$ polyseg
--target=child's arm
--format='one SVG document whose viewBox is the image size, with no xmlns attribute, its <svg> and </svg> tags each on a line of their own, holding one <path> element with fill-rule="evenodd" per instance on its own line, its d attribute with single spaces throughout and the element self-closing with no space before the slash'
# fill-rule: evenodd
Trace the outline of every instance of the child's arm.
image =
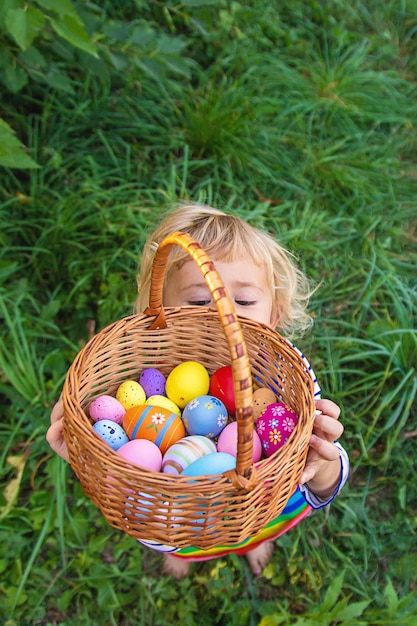
<svg viewBox="0 0 417 626">
<path fill-rule="evenodd" d="M 53 408 L 50 417 L 51 424 L 47 432 L 46 438 L 49 444 L 54 451 L 65 460 L 69 462 L 68 450 L 63 436 L 63 404 L 61 396 L 60 398 Z"/>
<path fill-rule="evenodd" d="M 325 502 L 332 498 L 342 487 L 347 477 L 348 467 L 347 455 L 341 446 L 336 441 L 342 434 L 344 429 L 342 424 L 338 421 L 340 410 L 336 404 L 329 400 L 316 400 L 316 409 L 322 413 L 316 415 L 306 466 L 299 485 L 304 485 L 320 500 Z"/>
</svg>

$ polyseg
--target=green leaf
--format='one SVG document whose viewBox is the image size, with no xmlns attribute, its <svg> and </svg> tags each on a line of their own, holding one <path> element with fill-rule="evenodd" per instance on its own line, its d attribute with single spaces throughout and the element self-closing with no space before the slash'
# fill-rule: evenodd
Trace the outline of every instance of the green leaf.
<svg viewBox="0 0 417 626">
<path fill-rule="evenodd" d="M 389 611 L 391 615 L 395 615 L 397 611 L 399 602 L 399 598 L 390 578 L 388 578 L 386 586 L 384 590 L 384 595 L 387 601 Z"/>
<path fill-rule="evenodd" d="M 183 38 L 175 37 L 164 35 L 158 37 L 157 43 L 158 49 L 160 53 L 169 55 L 172 54 L 177 54 L 183 51 L 187 47 L 187 43 Z"/>
<path fill-rule="evenodd" d="M 57 68 L 53 67 L 46 73 L 42 75 L 42 80 L 54 89 L 59 91 L 63 91 L 70 94 L 74 93 L 70 78 L 66 74 L 61 72 Z"/>
<path fill-rule="evenodd" d="M 45 58 L 38 49 L 31 45 L 26 51 L 22 51 L 18 56 L 19 60 L 23 62 L 24 65 L 30 68 L 38 70 L 46 68 L 48 64 Z"/>
<path fill-rule="evenodd" d="M 81 22 L 76 10 L 72 3 L 68 0 L 35 0 L 37 4 L 46 10 L 52 12 L 61 17 L 69 15 L 77 19 Z"/>
<path fill-rule="evenodd" d="M 190 78 L 191 74 L 190 62 L 188 60 L 177 57 L 171 57 L 164 60 L 165 64 L 168 69 L 175 74 L 179 74 L 187 78 Z"/>
<path fill-rule="evenodd" d="M 343 570 L 332 582 L 332 583 L 327 590 L 322 604 L 322 610 L 327 611 L 334 607 L 337 601 L 341 591 L 343 583 L 344 577 L 345 572 Z"/>
<path fill-rule="evenodd" d="M 130 41 L 134 44 L 139 45 L 143 47 L 150 43 L 156 42 L 156 35 L 154 30 L 148 25 L 141 25 L 134 28 L 130 37 Z"/>
<path fill-rule="evenodd" d="M 0 520 L 6 517 L 10 511 L 18 496 L 24 468 L 27 460 L 27 455 L 22 454 L 18 456 L 9 456 L 6 461 L 6 465 L 10 465 L 16 469 L 16 476 L 10 480 L 4 488 L 3 493 L 6 504 L 0 508 Z"/>
<path fill-rule="evenodd" d="M 182 2 L 185 6 L 192 7 L 216 6 L 220 6 L 219 0 L 183 0 L 183 2 Z"/>
<path fill-rule="evenodd" d="M 15 9 L 19 8 L 23 9 L 25 5 L 25 0 L 3 0 L 0 3 L 0 27 L 4 23 L 7 12 L 11 9 Z"/>
<path fill-rule="evenodd" d="M 349 625 L 353 623 L 357 617 L 361 616 L 370 603 L 370 599 L 369 601 L 365 601 L 353 603 L 348 606 L 344 607 L 343 609 L 332 614 L 333 618 L 337 619 L 338 623 L 341 620 L 344 624 Z"/>
<path fill-rule="evenodd" d="M 4 60 L 0 58 L 0 67 L 4 67 L 4 71 L 0 75 L 1 80 L 8 90 L 13 93 L 17 93 L 27 84 L 28 80 L 28 76 L 26 71 L 21 67 L 12 62 L 8 58 L 5 63 Z"/>
<path fill-rule="evenodd" d="M 80 49 L 94 56 L 97 56 L 96 48 L 94 44 L 87 34 L 82 24 L 79 19 L 69 15 L 65 15 L 60 21 L 53 19 L 50 20 L 52 26 L 58 35 L 59 35 L 75 47 Z"/>
<path fill-rule="evenodd" d="M 5 121 L 0 118 L 0 166 L 13 168 L 24 169 L 39 168 L 38 164 L 30 157 L 26 153 L 23 144 L 17 139 L 13 130 Z"/>
<path fill-rule="evenodd" d="M 258 624 L 258 626 L 279 626 L 287 617 L 286 615 L 282 615 L 280 616 L 276 614 L 262 617 L 261 621 Z"/>
<path fill-rule="evenodd" d="M 22 50 L 27 50 L 35 38 L 41 31 L 45 24 L 45 18 L 42 12 L 33 7 L 29 7 L 26 9 L 19 8 L 15 9 L 11 9 L 7 12 L 5 20 L 5 25 L 10 35 L 14 38 L 16 42 Z"/>
</svg>

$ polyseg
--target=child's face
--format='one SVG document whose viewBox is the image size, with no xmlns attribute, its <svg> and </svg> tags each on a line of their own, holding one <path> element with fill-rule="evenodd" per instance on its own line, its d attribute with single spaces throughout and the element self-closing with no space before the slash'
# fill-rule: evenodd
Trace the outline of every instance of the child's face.
<svg viewBox="0 0 417 626">
<path fill-rule="evenodd" d="M 214 261 L 216 268 L 219 273 L 238 314 L 273 327 L 278 324 L 278 315 L 274 308 L 273 296 L 266 271 L 249 259 L 243 259 L 231 262 Z M 180 306 L 214 306 L 210 292 L 197 265 L 191 260 L 186 262 L 179 268 L 173 267 L 170 271 L 167 284 L 164 290 L 164 305 L 173 307 Z"/>
</svg>

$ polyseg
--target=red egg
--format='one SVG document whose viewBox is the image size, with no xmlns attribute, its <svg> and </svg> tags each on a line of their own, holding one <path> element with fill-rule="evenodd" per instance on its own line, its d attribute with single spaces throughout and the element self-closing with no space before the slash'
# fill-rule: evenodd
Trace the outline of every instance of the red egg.
<svg viewBox="0 0 417 626">
<path fill-rule="evenodd" d="M 224 366 L 215 371 L 211 377 L 210 382 L 210 394 L 222 401 L 226 408 L 228 413 L 235 414 L 236 410 L 233 375 L 231 366 Z"/>
</svg>

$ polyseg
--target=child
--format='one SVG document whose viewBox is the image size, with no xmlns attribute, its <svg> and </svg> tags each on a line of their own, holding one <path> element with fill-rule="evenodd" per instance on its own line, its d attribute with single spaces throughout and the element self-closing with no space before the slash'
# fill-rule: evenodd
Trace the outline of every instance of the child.
<svg viewBox="0 0 417 626">
<path fill-rule="evenodd" d="M 188 232 L 206 251 L 214 262 L 238 314 L 278 329 L 280 333 L 289 336 L 302 332 L 312 324 L 306 310 L 310 294 L 308 280 L 296 266 L 290 254 L 268 234 L 253 227 L 237 217 L 206 206 L 190 204 L 178 208 L 166 216 L 149 238 L 143 252 L 138 282 L 137 312 L 142 312 L 148 305 L 152 261 L 155 249 L 165 237 L 176 231 Z M 337 440 L 343 434 L 343 426 L 338 420 L 341 410 L 333 401 L 320 399 L 320 390 L 311 371 L 314 380 L 317 412 L 306 465 L 299 486 L 280 516 L 256 536 L 236 546 L 223 546 L 207 551 L 192 549 L 181 550 L 173 554 L 164 554 L 164 572 L 180 578 L 188 573 L 189 561 L 204 560 L 232 552 L 246 555 L 253 573 L 259 576 L 269 560 L 273 549 L 273 540 L 296 524 L 314 509 L 322 508 L 334 499 L 346 481 L 349 469 L 347 454 Z M 164 307 L 213 306 L 210 292 L 197 266 L 183 249 L 175 245 L 170 254 L 166 271 L 163 297 Z M 63 405 L 61 400 L 53 407 L 47 439 L 53 450 L 68 461 L 68 455 L 62 432 Z"/>
</svg>

